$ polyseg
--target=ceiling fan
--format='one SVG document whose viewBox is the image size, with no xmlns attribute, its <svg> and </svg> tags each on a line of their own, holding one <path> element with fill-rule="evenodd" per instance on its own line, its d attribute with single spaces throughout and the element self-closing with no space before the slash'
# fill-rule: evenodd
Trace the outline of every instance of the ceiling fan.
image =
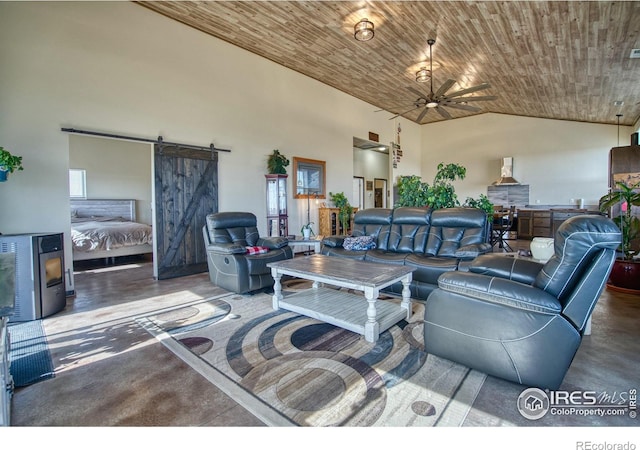
<svg viewBox="0 0 640 450">
<path fill-rule="evenodd" d="M 433 78 L 432 47 L 435 43 L 435 39 L 428 39 L 429 48 L 430 73 L 430 93 L 427 95 L 410 86 L 406 89 L 419 96 L 412 104 L 412 108 L 394 115 L 390 120 L 417 109 L 423 108 L 416 120 L 419 124 L 429 110 L 433 109 L 446 119 L 453 118 L 445 108 L 451 108 L 475 112 L 482 111 L 477 107 L 469 105 L 467 102 L 495 100 L 497 96 L 473 96 L 464 97 L 462 96 L 492 87 L 488 83 L 484 83 L 468 88 L 460 90 L 447 94 L 447 92 L 456 82 L 456 80 L 448 79 L 434 94 L 433 85 Z"/>
</svg>

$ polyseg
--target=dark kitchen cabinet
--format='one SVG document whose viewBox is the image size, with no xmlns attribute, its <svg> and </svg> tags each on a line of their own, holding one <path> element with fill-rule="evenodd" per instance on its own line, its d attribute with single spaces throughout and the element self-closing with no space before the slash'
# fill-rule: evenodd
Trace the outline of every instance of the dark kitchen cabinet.
<svg viewBox="0 0 640 450">
<path fill-rule="evenodd" d="M 531 209 L 527 210 L 521 209 L 518 212 L 518 239 L 532 239 L 535 237 L 554 237 L 558 228 L 563 222 L 569 218 L 579 214 L 585 214 L 589 212 L 585 209 Z"/>
</svg>

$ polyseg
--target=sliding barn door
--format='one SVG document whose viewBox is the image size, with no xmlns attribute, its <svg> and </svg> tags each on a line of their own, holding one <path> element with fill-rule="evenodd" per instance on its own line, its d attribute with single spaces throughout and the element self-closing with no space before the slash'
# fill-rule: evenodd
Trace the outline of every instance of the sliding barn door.
<svg viewBox="0 0 640 450">
<path fill-rule="evenodd" d="M 156 259 L 158 280 L 183 276 L 207 271 L 206 254 L 202 231 L 206 215 L 218 211 L 218 155 L 216 151 L 197 150 L 157 143 L 154 147 L 156 239 L 157 246 Z"/>
</svg>

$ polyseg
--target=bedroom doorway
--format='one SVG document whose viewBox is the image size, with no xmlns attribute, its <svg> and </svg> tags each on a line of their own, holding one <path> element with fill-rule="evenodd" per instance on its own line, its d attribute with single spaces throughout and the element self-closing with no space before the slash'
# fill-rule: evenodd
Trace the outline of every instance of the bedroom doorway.
<svg viewBox="0 0 640 450">
<path fill-rule="evenodd" d="M 153 279 L 163 279 L 184 276 L 207 271 L 206 256 L 202 231 L 207 214 L 218 211 L 218 152 L 207 149 L 184 147 L 178 144 L 139 142 L 122 138 L 70 134 L 69 139 L 69 161 L 71 169 L 83 169 L 86 175 L 86 199 L 134 199 L 137 221 L 151 225 L 153 230 L 153 248 L 147 255 L 153 259 Z"/>
<path fill-rule="evenodd" d="M 135 222 L 153 227 L 152 183 L 153 177 L 152 167 L 153 145 L 145 143 L 87 135 L 69 134 L 69 169 L 82 170 L 85 188 L 83 195 L 76 193 L 75 200 L 131 200 L 135 209 L 125 216 L 117 207 L 107 209 L 95 208 L 82 212 L 86 216 L 101 216 L 108 217 L 123 216 L 135 218 Z M 127 247 L 114 252 L 101 251 L 93 260 L 93 255 L 71 249 L 67 256 L 67 261 L 73 261 L 73 265 L 68 263 L 69 290 L 73 290 L 73 271 L 96 270 L 107 265 L 126 263 L 130 264 L 142 262 L 147 263 L 153 260 L 153 247 L 148 245 L 143 249 Z M 149 278 L 155 277 L 152 267 L 149 263 Z M 72 230 L 68 230 L 67 236 L 72 236 Z M 70 203 L 72 195 L 69 191 Z M 71 212 L 73 217 L 73 206 Z"/>
</svg>

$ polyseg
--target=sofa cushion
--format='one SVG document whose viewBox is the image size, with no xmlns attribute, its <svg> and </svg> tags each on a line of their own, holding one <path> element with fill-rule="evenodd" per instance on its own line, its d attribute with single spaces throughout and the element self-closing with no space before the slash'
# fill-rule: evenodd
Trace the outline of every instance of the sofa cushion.
<svg viewBox="0 0 640 450">
<path fill-rule="evenodd" d="M 373 236 L 358 236 L 356 237 L 346 237 L 343 242 L 343 248 L 346 250 L 368 250 L 376 248 L 376 244 Z"/>
<path fill-rule="evenodd" d="M 393 210 L 386 208 L 372 208 L 368 209 L 360 210 L 354 215 L 354 222 L 352 234 L 353 237 L 366 236 L 373 236 L 376 243 L 376 248 L 386 249 L 392 218 Z"/>
<path fill-rule="evenodd" d="M 450 257 L 451 258 L 455 257 L 456 253 L 460 246 L 460 241 L 464 234 L 464 229 L 460 228 L 456 228 L 432 226 L 430 230 L 427 244 L 425 248 L 425 254 L 432 256 Z"/>
<path fill-rule="evenodd" d="M 393 264 L 404 265 L 404 259 L 410 254 L 406 253 L 394 252 L 379 250 L 373 250 L 367 251 L 364 260 L 370 262 L 375 262 L 387 264 Z"/>
<path fill-rule="evenodd" d="M 341 247 L 331 247 L 325 245 L 322 249 L 322 254 L 328 256 L 334 256 L 338 257 L 349 258 L 357 260 L 364 260 L 365 256 L 368 251 L 364 250 L 360 251 L 352 250 L 346 250 Z"/>
<path fill-rule="evenodd" d="M 256 217 L 252 213 L 240 212 L 223 212 L 221 213 L 208 214 L 206 217 L 206 224 L 210 242 L 219 244 L 228 243 L 234 243 L 243 246 L 252 246 L 256 245 L 259 236 L 256 224 L 257 224 Z"/>
<path fill-rule="evenodd" d="M 388 244 L 385 250 L 407 253 L 416 252 L 423 253 L 427 241 L 430 225 L 429 226 L 432 209 L 427 208 L 405 207 L 400 207 L 394 210 L 392 222 L 389 235 Z"/>
<path fill-rule="evenodd" d="M 456 257 L 456 253 L 460 248 L 473 244 L 481 244 L 487 242 L 487 235 L 488 223 L 486 213 L 482 210 L 474 208 L 445 208 L 443 209 L 434 210 L 431 216 L 431 227 L 425 251 L 426 254 L 439 256 L 452 257 Z"/>
<path fill-rule="evenodd" d="M 458 260 L 454 258 L 445 257 L 427 256 L 420 254 L 409 254 L 405 259 L 405 265 L 416 267 L 416 271 L 413 272 L 413 278 L 420 281 L 436 285 L 440 275 L 447 272 L 457 270 Z"/>
<path fill-rule="evenodd" d="M 598 254 L 600 249 L 606 248 L 616 250 L 620 242 L 619 230 L 611 225 L 611 221 L 607 217 L 596 215 L 581 215 L 570 218 L 561 224 L 556 233 L 554 243 L 554 256 L 546 263 L 534 282 L 535 286 L 563 299 L 582 275 L 582 270 L 590 265 L 592 259 Z"/>
</svg>

